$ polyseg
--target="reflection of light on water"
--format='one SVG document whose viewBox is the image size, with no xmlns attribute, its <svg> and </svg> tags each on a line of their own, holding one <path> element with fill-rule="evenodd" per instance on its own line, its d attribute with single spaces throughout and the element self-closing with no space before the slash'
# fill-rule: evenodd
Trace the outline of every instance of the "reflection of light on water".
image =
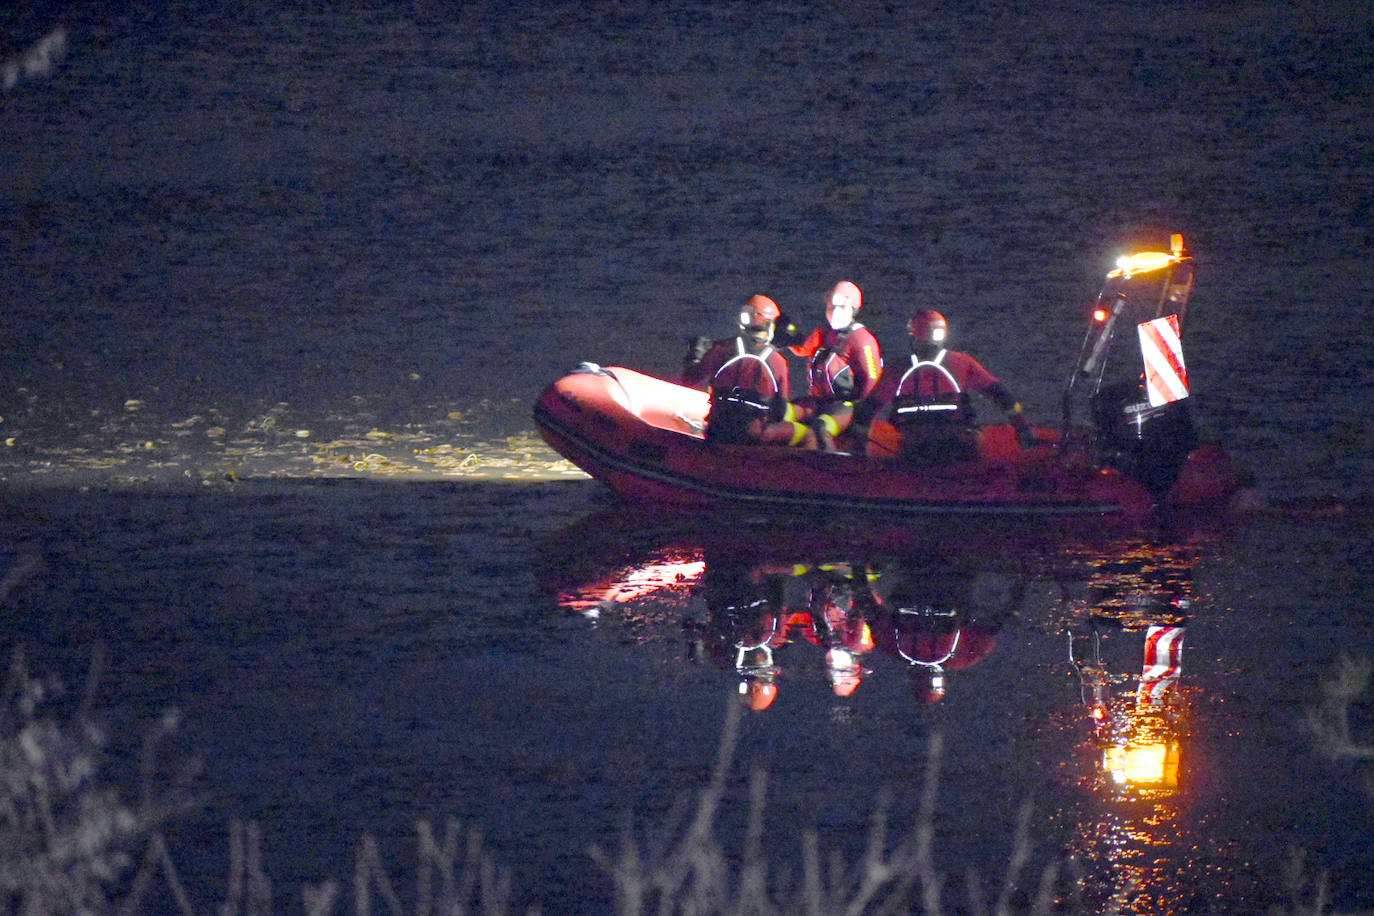
<svg viewBox="0 0 1374 916">
<path fill-rule="evenodd" d="M 1102 759 L 1103 770 L 1114 784 L 1121 787 L 1152 787 L 1174 789 L 1178 787 L 1180 744 L 1174 741 L 1153 744 L 1120 746 L 1112 745 L 1104 749 Z"/>
<path fill-rule="evenodd" d="M 1181 685 L 1186 623 L 1195 610 L 1190 589 L 1196 552 L 1187 546 L 1139 544 L 1097 562 L 1069 622 L 1070 659 L 1080 680 L 1080 695 L 1091 736 L 1079 746 L 1092 770 L 1082 784 L 1091 791 L 1077 815 L 1073 848 L 1090 908 L 1133 913 L 1188 912 L 1198 893 L 1216 892 L 1218 885 L 1199 860 L 1204 844 L 1183 819 L 1189 804 L 1185 755 L 1191 737 L 1189 693 Z"/>
<path fill-rule="evenodd" d="M 633 566 L 598 581 L 559 595 L 558 600 L 559 605 L 592 618 L 599 616 L 600 611 L 610 605 L 626 605 L 637 600 L 686 592 L 698 584 L 705 569 L 705 561 L 698 555 L 689 554 Z"/>
<path fill-rule="evenodd" d="M 1181 912 L 1196 889 L 1189 884 L 1198 844 L 1188 845 L 1180 820 L 1187 797 L 1182 791 L 1184 744 L 1188 734 L 1186 709 L 1171 679 L 1168 691 L 1161 691 L 1147 679 L 1141 679 L 1138 692 L 1123 692 L 1107 705 L 1088 710 L 1092 723 L 1095 772 L 1091 782 L 1097 810 L 1079 825 L 1075 846 L 1082 863 L 1097 865 L 1088 876 L 1089 885 L 1110 898 L 1118 911 L 1136 913 Z"/>
<path fill-rule="evenodd" d="M 1109 784 L 1123 790 L 1133 790 L 1139 793 L 1169 794 L 1178 789 L 1183 736 L 1186 730 L 1186 716 L 1171 681 L 1168 694 L 1157 693 L 1158 686 L 1142 680 L 1136 704 L 1131 708 L 1108 711 L 1104 729 L 1098 728 L 1107 740 L 1101 758 L 1102 772 Z"/>
<path fill-rule="evenodd" d="M 1105 868 L 1106 874 L 1098 874 L 1092 883 L 1106 882 L 1100 893 L 1112 901 L 1112 906 L 1102 908 L 1121 912 L 1153 914 L 1188 911 L 1187 903 L 1198 889 L 1190 883 L 1191 863 L 1176 859 L 1180 852 L 1187 852 L 1177 826 L 1180 810 L 1170 802 L 1161 800 L 1146 805 L 1128 804 L 1104 811 L 1094 824 L 1086 825 L 1078 844 L 1080 862 Z"/>
</svg>

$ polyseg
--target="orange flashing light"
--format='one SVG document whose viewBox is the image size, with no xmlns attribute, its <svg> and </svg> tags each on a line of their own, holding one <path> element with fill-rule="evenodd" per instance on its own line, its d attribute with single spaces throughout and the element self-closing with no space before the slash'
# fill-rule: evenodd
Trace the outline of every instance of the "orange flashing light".
<svg viewBox="0 0 1374 916">
<path fill-rule="evenodd" d="M 1121 257 L 1116 263 L 1116 269 L 1109 273 L 1108 277 L 1129 277 L 1139 274 L 1161 269 L 1177 262 L 1178 256 L 1161 252 L 1141 252 Z"/>
<path fill-rule="evenodd" d="M 1108 316 L 1107 310 L 1100 308 L 1093 310 L 1092 317 L 1093 321 L 1100 323 L 1105 321 Z"/>
</svg>

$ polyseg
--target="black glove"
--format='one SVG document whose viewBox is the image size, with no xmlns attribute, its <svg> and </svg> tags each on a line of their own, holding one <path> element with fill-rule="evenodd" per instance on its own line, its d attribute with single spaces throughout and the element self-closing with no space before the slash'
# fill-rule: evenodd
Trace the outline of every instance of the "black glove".
<svg viewBox="0 0 1374 916">
<path fill-rule="evenodd" d="M 785 416 L 789 404 L 788 400 L 779 393 L 770 398 L 769 405 L 768 416 L 769 422 L 775 423 L 781 421 Z"/>
<path fill-rule="evenodd" d="M 698 336 L 688 339 L 688 351 L 685 358 L 689 363 L 697 363 L 701 361 L 714 344 L 714 340 L 710 338 L 702 336 Z"/>
<path fill-rule="evenodd" d="M 778 347 L 784 347 L 799 343 L 804 337 L 787 313 L 781 312 L 774 323 L 774 334 L 772 343 Z"/>
<path fill-rule="evenodd" d="M 823 414 L 817 414 L 810 417 L 806 424 L 813 433 L 817 441 L 819 450 L 830 452 L 837 450 L 826 422 L 829 418 Z"/>
</svg>

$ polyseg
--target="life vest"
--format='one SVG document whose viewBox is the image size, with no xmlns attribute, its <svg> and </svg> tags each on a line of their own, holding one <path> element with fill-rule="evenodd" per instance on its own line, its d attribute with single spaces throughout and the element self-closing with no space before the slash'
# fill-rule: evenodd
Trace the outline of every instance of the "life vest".
<svg viewBox="0 0 1374 916">
<path fill-rule="evenodd" d="M 892 422 L 899 427 L 917 424 L 968 424 L 972 422 L 972 411 L 967 394 L 962 388 L 953 374 L 943 363 L 948 350 L 942 348 L 932 360 L 920 360 L 913 354 L 911 364 L 899 381 L 893 401 Z M 932 378 L 929 393 L 921 393 L 922 380 L 928 376 Z M 950 390 L 941 392 L 941 379 L 947 382 Z"/>
<path fill-rule="evenodd" d="M 841 351 L 846 340 L 852 330 L 863 326 L 854 324 L 844 331 L 838 333 L 833 346 L 822 346 L 813 354 L 809 368 L 809 384 L 811 395 L 820 397 L 846 399 L 852 395 L 855 387 L 855 376 L 851 364 Z"/>
<path fill-rule="evenodd" d="M 746 351 L 743 341 L 736 337 L 736 355 L 727 360 L 713 377 L 711 387 L 711 405 L 707 420 L 707 438 L 715 442 L 738 443 L 752 441 L 747 429 L 754 420 L 766 420 L 769 410 L 769 401 L 781 391 L 778 380 L 768 361 L 775 349 L 770 345 L 765 347 L 757 354 Z M 745 361 L 756 361 L 762 368 L 762 374 L 755 374 L 756 387 L 737 385 L 727 387 L 721 382 L 738 373 Z M 768 391 L 760 390 L 764 383 L 772 388 Z"/>
</svg>

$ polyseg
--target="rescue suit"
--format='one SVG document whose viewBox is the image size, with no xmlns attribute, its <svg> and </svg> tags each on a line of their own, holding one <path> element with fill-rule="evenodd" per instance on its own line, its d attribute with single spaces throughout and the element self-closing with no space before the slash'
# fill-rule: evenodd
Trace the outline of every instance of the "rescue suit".
<svg viewBox="0 0 1374 916">
<path fill-rule="evenodd" d="M 976 619 L 962 608 L 967 605 L 970 579 L 965 573 L 936 564 L 902 562 L 884 572 L 886 596 L 873 618 L 873 639 L 877 649 L 903 660 L 907 664 L 913 696 L 923 704 L 937 703 L 946 695 L 948 673 L 972 667 L 993 651 L 1002 625 L 1002 611 L 996 611 L 985 618 Z"/>
<path fill-rule="evenodd" d="M 813 566 L 800 564 L 748 566 L 736 558 L 707 562 L 702 589 L 709 614 L 708 631 L 702 639 L 707 657 L 725 667 L 732 667 L 741 675 L 740 694 L 755 711 L 767 708 L 777 695 L 777 676 L 782 669 L 775 657 L 776 651 L 804 642 L 823 649 L 827 678 L 835 696 L 848 697 L 860 686 L 863 677 L 862 656 L 874 647 L 867 619 L 876 604 L 867 568 L 842 565 Z M 804 599 L 795 589 L 806 586 Z"/>
<path fill-rule="evenodd" d="M 807 434 L 822 432 L 832 440 L 848 429 L 853 419 L 854 405 L 872 394 L 882 375 L 881 349 L 875 336 L 861 324 L 854 323 L 845 328 L 818 327 L 800 344 L 788 348 L 795 354 L 809 359 L 808 369 L 809 393 L 789 404 L 779 421 L 769 427 L 764 437 L 768 441 L 797 445 L 809 444 Z"/>
<path fill-rule="evenodd" d="M 716 342 L 698 363 L 688 365 L 684 371 L 684 384 L 699 389 L 705 387 L 711 395 L 706 431 L 708 440 L 721 442 L 746 442 L 754 439 L 749 432 L 750 424 L 766 421 L 772 402 L 786 402 L 790 392 L 789 366 L 785 355 L 770 344 L 760 345 L 742 335 L 731 339 Z"/>
<path fill-rule="evenodd" d="M 1021 412 L 1021 407 L 1001 382 L 975 358 L 963 352 L 940 348 L 928 360 L 912 354 L 909 366 L 901 373 L 887 372 L 874 392 L 873 401 L 901 435 L 900 455 L 911 462 L 928 463 L 975 459 L 978 455 L 974 423 L 976 418 L 969 394 L 976 393 L 986 397 L 1004 411 L 1019 433 L 1029 433 L 1029 427 Z"/>
</svg>

